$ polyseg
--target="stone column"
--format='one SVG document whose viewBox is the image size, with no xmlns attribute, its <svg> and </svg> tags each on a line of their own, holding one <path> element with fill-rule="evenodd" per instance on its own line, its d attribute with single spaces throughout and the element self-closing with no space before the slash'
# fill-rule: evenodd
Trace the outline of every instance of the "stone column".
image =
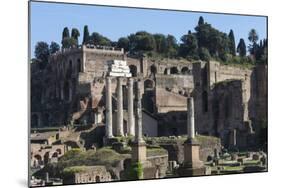
<svg viewBox="0 0 281 188">
<path fill-rule="evenodd" d="M 135 96 L 135 108 L 136 120 L 135 133 L 136 133 L 134 142 L 132 144 L 132 162 L 136 162 L 145 163 L 146 159 L 146 144 L 142 136 L 142 116 L 141 93 L 142 82 L 138 80 L 137 84 L 137 88 Z M 142 179 L 141 177 L 140 179 Z"/>
<path fill-rule="evenodd" d="M 123 100 L 122 83 L 122 79 L 123 78 L 119 77 L 117 79 L 117 136 L 124 136 L 123 127 Z"/>
<path fill-rule="evenodd" d="M 206 168 L 204 167 L 204 163 L 200 160 L 199 156 L 200 145 L 197 141 L 195 137 L 194 113 L 194 106 L 193 99 L 194 98 L 190 97 L 187 99 L 188 111 L 188 117 L 187 121 L 188 129 L 188 139 L 185 141 L 184 146 L 184 160 L 183 164 L 178 170 L 178 174 L 181 176 L 190 176 L 205 175 L 206 173 Z"/>
<path fill-rule="evenodd" d="M 192 139 L 191 140 L 195 138 L 195 133 L 194 118 L 194 102 L 192 97 L 189 97 L 187 100 L 188 108 L 188 112 L 187 116 L 188 118 L 187 125 L 188 135 L 188 139 Z"/>
<path fill-rule="evenodd" d="M 134 108 L 133 86 L 133 78 L 129 78 L 128 81 L 128 131 L 129 135 L 130 135 L 134 136 L 135 134 L 135 124 L 134 111 L 133 106 Z"/>
<path fill-rule="evenodd" d="M 113 137 L 112 130 L 112 101 L 111 84 L 111 79 L 112 78 L 108 77 L 106 79 L 106 92 L 105 90 L 106 94 L 106 137 L 109 138 Z"/>
<path fill-rule="evenodd" d="M 142 135 L 142 105 L 141 100 L 142 98 L 141 93 L 141 89 L 142 85 L 141 81 L 138 81 L 137 83 L 136 100 L 135 98 L 136 108 L 136 136 L 135 138 L 137 142 L 144 142 Z"/>
</svg>

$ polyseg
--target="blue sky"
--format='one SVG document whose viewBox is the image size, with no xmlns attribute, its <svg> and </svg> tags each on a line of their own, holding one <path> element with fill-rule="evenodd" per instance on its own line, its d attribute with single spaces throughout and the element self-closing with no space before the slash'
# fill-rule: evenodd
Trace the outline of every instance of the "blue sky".
<svg viewBox="0 0 281 188">
<path fill-rule="evenodd" d="M 52 40 L 60 44 L 61 40 L 62 30 L 66 25 L 70 30 L 75 27 L 79 29 L 81 35 L 79 39 L 79 43 L 82 41 L 84 25 L 88 25 L 90 33 L 97 32 L 107 37 L 113 41 L 117 41 L 121 37 L 126 36 L 137 31 L 144 30 L 152 33 L 173 34 L 180 43 L 180 37 L 188 32 L 188 30 L 194 31 L 194 28 L 197 24 L 199 16 L 203 16 L 205 21 L 209 23 L 214 27 L 223 32 L 229 33 L 230 29 L 233 29 L 237 46 L 237 44 L 240 38 L 244 38 L 244 39 L 248 45 L 247 35 L 251 28 L 255 28 L 256 29 L 260 39 L 266 38 L 267 34 L 266 27 L 266 17 L 248 16 L 204 13 L 192 12 L 169 11 L 146 9 L 120 8 L 113 7 L 67 4 L 51 3 L 35 2 L 31 2 L 31 53 L 33 57 L 35 44 L 39 41 L 44 41 L 50 44 Z"/>
</svg>

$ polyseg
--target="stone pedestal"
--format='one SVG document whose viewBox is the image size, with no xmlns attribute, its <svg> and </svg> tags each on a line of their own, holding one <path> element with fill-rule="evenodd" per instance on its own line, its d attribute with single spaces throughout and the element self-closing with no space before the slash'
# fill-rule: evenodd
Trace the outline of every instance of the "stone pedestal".
<svg viewBox="0 0 281 188">
<path fill-rule="evenodd" d="M 207 171 L 206 167 L 205 167 L 203 162 L 199 159 L 199 152 L 200 146 L 198 142 L 194 140 L 187 140 L 184 144 L 184 162 L 178 169 L 178 174 L 181 176 L 197 176 L 206 175 L 206 171 Z"/>
<path fill-rule="evenodd" d="M 146 161 L 146 143 L 144 142 L 136 142 L 132 143 L 132 162 L 138 162 L 142 163 Z"/>
<path fill-rule="evenodd" d="M 197 141 L 193 140 L 187 140 L 184 144 L 184 165 L 185 167 L 196 168 L 200 168 L 205 165 L 204 164 L 199 158 L 199 153 L 200 145 Z"/>
<path fill-rule="evenodd" d="M 199 155 L 200 145 L 196 139 L 195 136 L 194 112 L 194 104 L 193 99 L 194 98 L 190 97 L 187 100 L 188 107 L 187 116 L 187 121 L 188 139 L 185 141 L 184 146 L 184 160 L 183 164 L 179 167 L 178 172 L 179 176 L 195 176 L 206 175 L 206 167 L 205 167 L 203 162 L 200 160 Z"/>
</svg>

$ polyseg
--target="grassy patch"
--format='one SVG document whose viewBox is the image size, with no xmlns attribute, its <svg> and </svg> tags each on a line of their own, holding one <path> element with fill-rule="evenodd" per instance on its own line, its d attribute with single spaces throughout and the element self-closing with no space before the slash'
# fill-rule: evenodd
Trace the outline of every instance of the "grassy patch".
<svg viewBox="0 0 281 188">
<path fill-rule="evenodd" d="M 166 155 L 168 154 L 167 150 L 164 149 L 160 147 L 156 148 L 147 148 L 147 155 L 148 157 L 151 156 Z"/>
<path fill-rule="evenodd" d="M 75 150 L 71 150 L 68 152 L 59 160 L 58 165 L 63 169 L 68 167 L 75 166 L 87 166 L 100 165 L 111 166 L 115 166 L 117 165 L 119 161 L 128 157 L 128 156 L 120 154 L 111 149 L 107 147 L 105 148 L 99 149 L 96 151 L 92 150 L 84 151 Z"/>
</svg>

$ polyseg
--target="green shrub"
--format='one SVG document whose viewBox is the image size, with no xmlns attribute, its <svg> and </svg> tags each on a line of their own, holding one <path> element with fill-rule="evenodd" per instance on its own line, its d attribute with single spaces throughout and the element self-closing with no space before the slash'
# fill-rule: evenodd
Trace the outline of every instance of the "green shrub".
<svg viewBox="0 0 281 188">
<path fill-rule="evenodd" d="M 130 180 L 135 180 L 144 178 L 143 177 L 143 168 L 141 163 L 137 162 L 137 163 L 132 164 L 127 174 L 127 178 Z"/>
</svg>

